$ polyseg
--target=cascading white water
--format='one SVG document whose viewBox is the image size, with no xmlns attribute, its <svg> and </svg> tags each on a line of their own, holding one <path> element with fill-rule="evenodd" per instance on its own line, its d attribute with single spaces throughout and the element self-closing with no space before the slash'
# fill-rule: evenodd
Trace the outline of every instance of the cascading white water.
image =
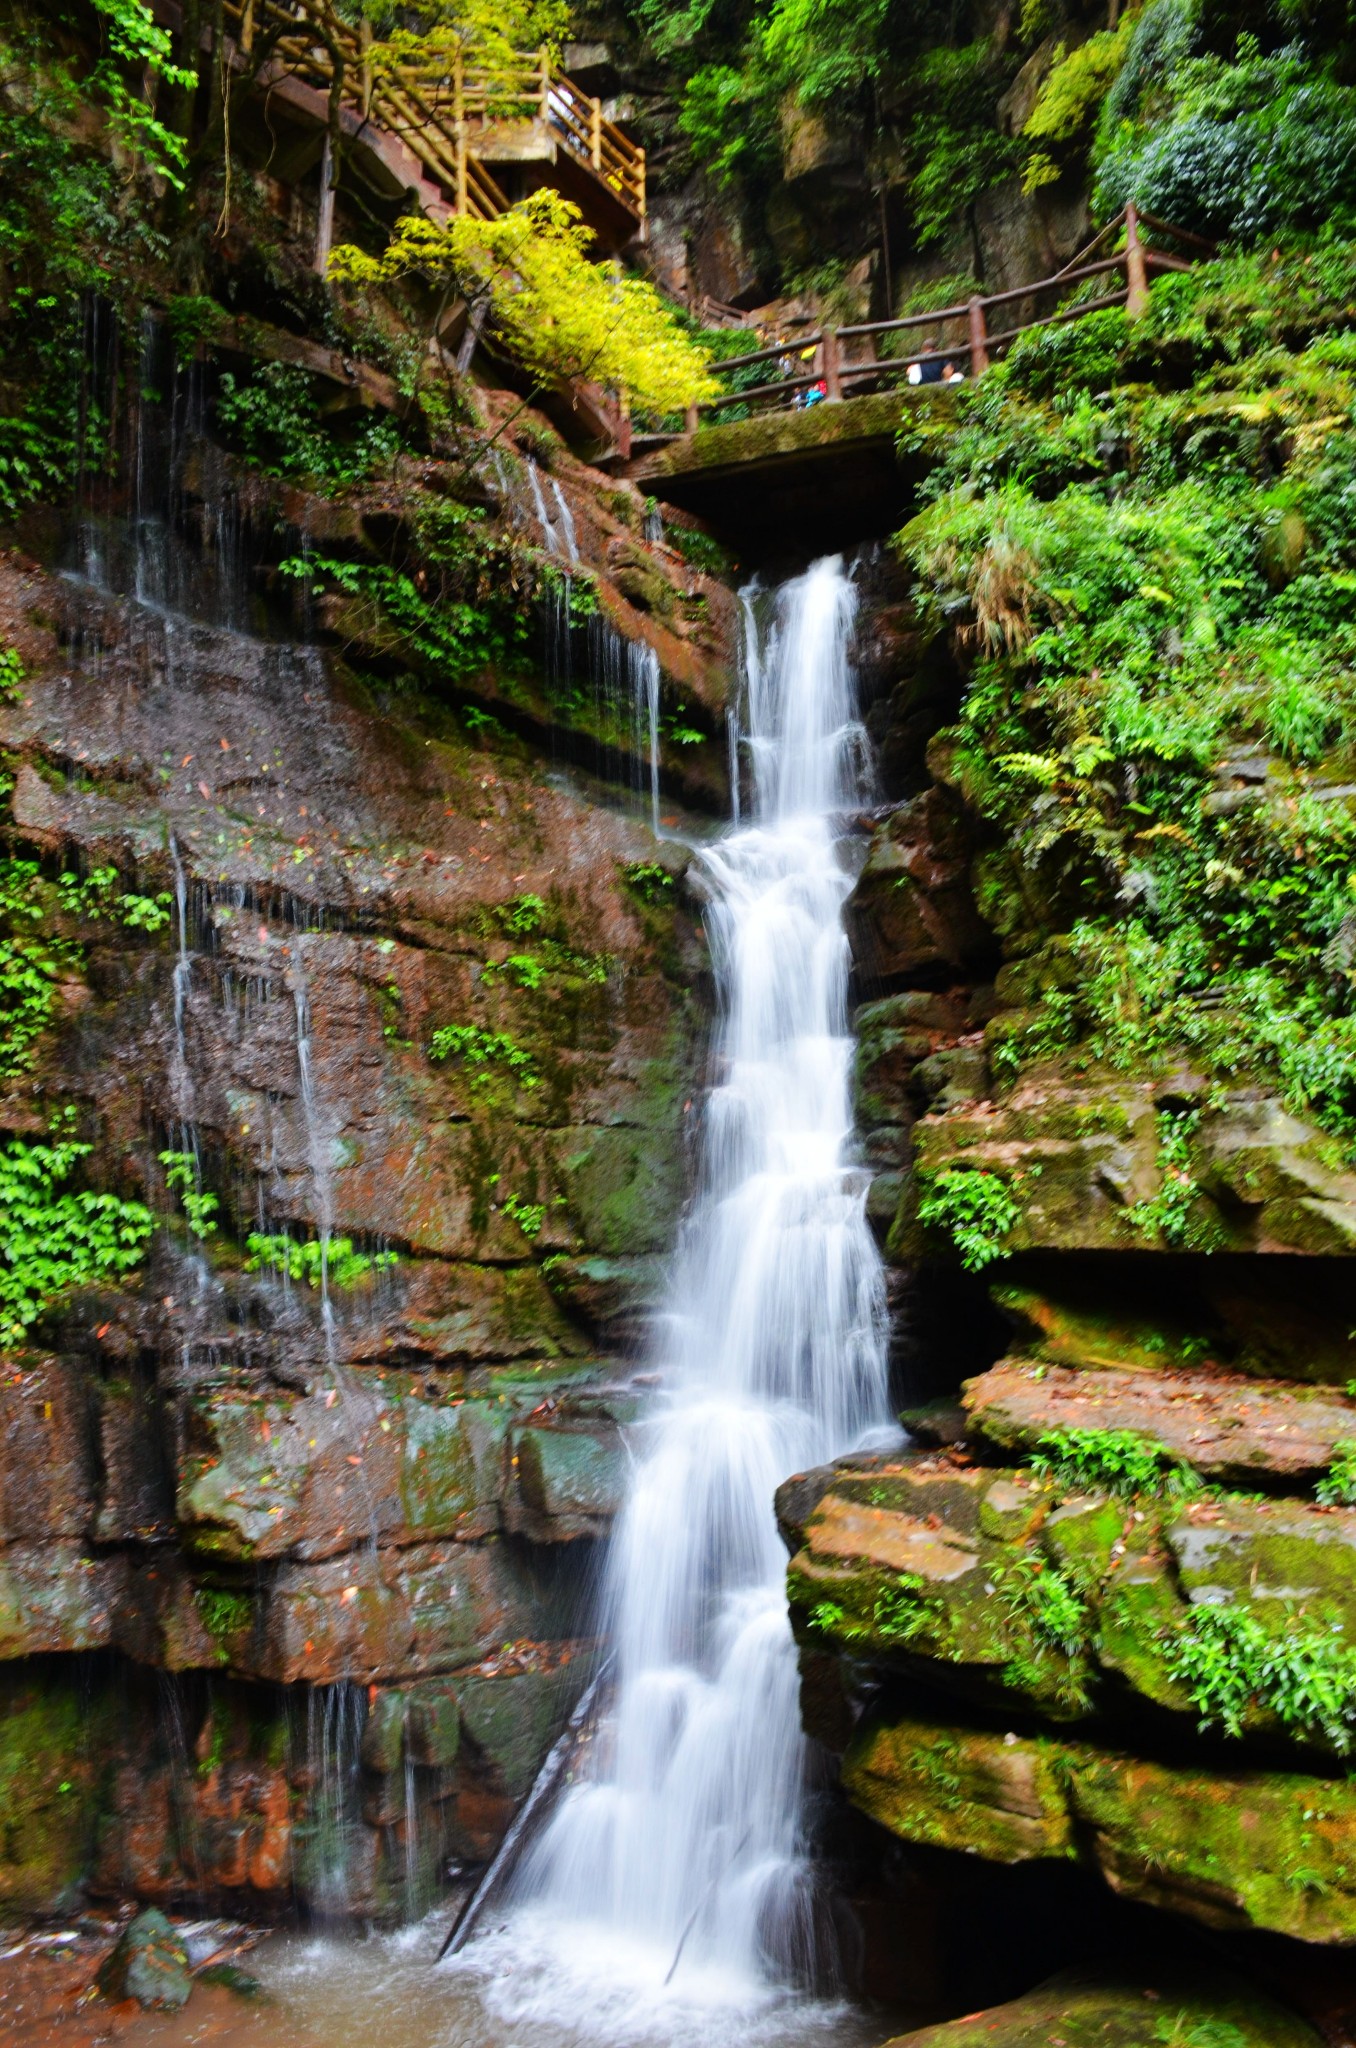
<svg viewBox="0 0 1356 2048">
<path fill-rule="evenodd" d="M 722 999 L 699 1191 L 678 1255 L 658 1359 L 664 1391 L 639 1440 L 633 1483 L 611 1547 L 604 1619 L 618 1659 L 615 1706 L 589 1775 L 565 1796 L 519 1884 L 525 1899 L 504 1938 L 514 1977 L 491 1994 L 519 2018 L 612 2013 L 634 2038 L 641 2001 L 755 2004 L 804 1975 L 811 1922 L 802 1820 L 807 1765 L 773 1496 L 784 1477 L 842 1453 L 889 1424 L 882 1266 L 865 1217 L 866 1175 L 851 1163 L 846 941 L 840 913 L 852 880 L 836 855 L 834 814 L 861 802 L 867 749 L 855 712 L 849 653 L 855 594 L 836 557 L 782 588 L 766 645 L 752 641 L 742 726 L 752 762 L 752 819 L 704 855 L 710 885 L 709 930 Z"/>
</svg>

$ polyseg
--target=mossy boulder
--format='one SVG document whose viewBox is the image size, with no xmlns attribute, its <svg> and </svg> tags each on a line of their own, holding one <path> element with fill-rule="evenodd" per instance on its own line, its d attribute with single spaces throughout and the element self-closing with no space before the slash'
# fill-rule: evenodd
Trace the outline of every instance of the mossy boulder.
<svg viewBox="0 0 1356 2048">
<path fill-rule="evenodd" d="M 1117 1892 L 1219 1927 L 1260 1928 L 1314 1942 L 1345 1944 L 1356 1940 L 1356 1789 L 1348 1780 L 1277 1771 L 1226 1770 L 1145 1760 L 1060 1737 L 974 1729 L 881 1709 L 866 1719 L 849 1746 L 843 1765 L 843 1786 L 860 1809 L 907 1841 L 969 1852 L 1002 1863 L 1082 1856 Z"/>
<path fill-rule="evenodd" d="M 1356 1641 L 1356 1512 L 1289 1500 L 1174 1493 L 1169 1471 L 1164 1492 L 1127 1495 L 1088 1479 L 955 1463 L 946 1453 L 914 1452 L 861 1461 L 789 1481 L 777 1495 L 783 1533 L 793 1553 L 787 1576 L 793 1624 L 804 1648 L 927 1678 L 961 1698 L 1032 1710 L 1055 1722 L 1090 1721 L 1122 1710 L 1126 1691 L 1194 1726 L 1204 1718 L 1241 1740 L 1265 1735 L 1344 1757 L 1356 1741 L 1356 1717 L 1344 1646 Z"/>
<path fill-rule="evenodd" d="M 980 1732 L 911 1717 L 897 1721 L 871 1720 L 852 1743 L 843 1762 L 842 1783 L 852 1803 L 904 1839 L 1009 1863 L 1074 1855 L 1073 1825 L 1060 1773 L 1061 1753 L 1056 1744 Z"/>
<path fill-rule="evenodd" d="M 543 1541 L 568 1541 L 582 1536 L 603 1537 L 623 1498 L 628 1462 L 620 1431 L 608 1420 L 602 1418 L 589 1427 L 581 1423 L 559 1427 L 526 1425 L 514 1433 L 512 1448 L 515 1488 L 508 1512 L 508 1527 Z"/>
<path fill-rule="evenodd" d="M 17 1542 L 0 1549 L 0 1659 L 14 1659 L 49 1653 L 65 1653 L 105 1648 L 113 1641 L 115 1612 L 124 1574 L 122 1559 L 89 1556 L 79 1541 L 65 1540 L 48 1543 Z"/>
<path fill-rule="evenodd" d="M 948 1169 L 965 1168 L 995 1174 L 1020 1197 L 1002 1251 L 1235 1251 L 1348 1255 L 1356 1248 L 1356 1175 L 1332 1168 L 1328 1141 L 1269 1097 L 1241 1090 L 1200 1114 L 1185 1170 L 1193 1192 L 1189 1204 L 1164 1207 L 1163 1122 L 1173 1100 L 1157 1082 L 1063 1076 L 1057 1070 L 1033 1073 L 1000 1105 L 961 1106 L 921 1120 L 913 1129 L 914 1159 L 924 1181 Z M 916 1220 L 916 1193 L 902 1203 L 892 1240 L 899 1253 L 919 1249 L 924 1241 Z M 1001 1032 L 998 1018 L 988 1026 L 991 1043 Z"/>
<path fill-rule="evenodd" d="M 1007 2004 L 895 2038 L 885 2048 L 1207 2048 L 1318 2048 L 1319 2038 L 1308 2023 L 1247 1982 L 1202 1970 L 1185 1977 L 1176 1972 L 1123 1976 L 1066 1972 Z"/>
<path fill-rule="evenodd" d="M 163 1913 L 153 1907 L 140 1912 L 126 1927 L 98 1973 L 97 1983 L 102 1994 L 112 2002 L 134 1999 L 146 2009 L 176 2010 L 187 2003 L 192 1987 L 186 1947 Z"/>
</svg>

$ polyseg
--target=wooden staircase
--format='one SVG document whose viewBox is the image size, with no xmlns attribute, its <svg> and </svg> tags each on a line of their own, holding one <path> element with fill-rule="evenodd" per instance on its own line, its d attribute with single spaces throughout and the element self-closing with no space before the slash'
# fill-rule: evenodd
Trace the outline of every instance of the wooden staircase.
<svg viewBox="0 0 1356 2048">
<path fill-rule="evenodd" d="M 256 80 L 260 92 L 310 106 L 328 129 L 336 112 L 345 138 L 386 161 L 398 185 L 406 158 L 418 165 L 421 183 L 434 188 L 433 212 L 494 219 L 527 190 L 549 183 L 575 203 L 605 248 L 615 250 L 646 230 L 646 154 L 554 63 L 548 49 L 514 55 L 502 68 L 469 61 L 455 41 L 434 55 L 410 38 L 376 43 L 366 22 L 354 27 L 327 0 L 225 0 L 224 17 L 236 69 L 246 66 L 265 36 L 270 48 Z"/>
</svg>

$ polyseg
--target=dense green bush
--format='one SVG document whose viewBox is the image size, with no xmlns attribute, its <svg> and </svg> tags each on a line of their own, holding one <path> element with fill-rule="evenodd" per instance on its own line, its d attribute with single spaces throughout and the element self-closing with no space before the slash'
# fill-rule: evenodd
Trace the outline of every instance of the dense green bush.
<svg viewBox="0 0 1356 2048">
<path fill-rule="evenodd" d="M 969 676 L 960 717 L 946 738 L 952 774 L 990 830 L 977 867 L 981 900 L 1032 992 L 994 1046 L 1002 1077 L 1050 1055 L 1142 1071 L 1188 1055 L 1221 1079 L 1265 1079 L 1347 1141 L 1356 1140 L 1356 754 L 1356 338 L 1345 325 L 1353 251 L 1337 246 L 1309 263 L 1232 259 L 1156 288 L 1148 321 L 1096 315 L 1084 336 L 1034 338 L 962 398 L 959 430 L 940 452 L 927 506 L 901 537 L 926 612 L 954 635 Z M 1230 360 L 1218 321 L 1226 306 L 1235 350 L 1242 334 L 1252 351 Z M 1282 346 L 1304 300 L 1308 346 Z"/>
<path fill-rule="evenodd" d="M 1110 217 L 1130 200 L 1177 225 L 1242 242 L 1351 223 L 1356 205 L 1356 92 L 1336 78 L 1315 51 L 1296 41 L 1264 54 L 1254 37 L 1240 34 L 1233 60 L 1211 52 L 1189 54 L 1199 34 L 1190 11 L 1177 0 L 1160 0 L 1139 18 L 1120 78 L 1108 96 L 1096 144 L 1098 218 Z"/>
</svg>

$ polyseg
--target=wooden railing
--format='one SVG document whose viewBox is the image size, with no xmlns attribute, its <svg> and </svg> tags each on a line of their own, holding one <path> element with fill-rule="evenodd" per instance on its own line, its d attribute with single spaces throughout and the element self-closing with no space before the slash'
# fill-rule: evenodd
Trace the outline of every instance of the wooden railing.
<svg viewBox="0 0 1356 2048">
<path fill-rule="evenodd" d="M 468 62 L 455 42 L 432 59 L 413 39 L 387 47 L 373 41 L 368 24 L 355 27 L 338 14 L 329 0 L 225 0 L 225 20 L 240 52 L 247 58 L 261 34 L 270 34 L 272 60 L 301 81 L 329 97 L 338 81 L 341 102 L 369 121 L 396 134 L 443 189 L 455 212 L 495 219 L 510 203 L 473 144 L 494 129 L 526 124 L 542 127 L 556 146 L 593 173 L 641 225 L 646 217 L 645 154 L 564 74 L 554 67 L 548 49 L 516 56 L 503 68 Z"/>
<path fill-rule="evenodd" d="M 890 320 L 824 328 L 744 355 L 711 362 L 712 375 L 722 377 L 763 365 L 776 366 L 777 374 L 761 382 L 724 392 L 688 412 L 686 431 L 736 405 L 761 410 L 803 404 L 810 390 L 829 403 L 906 380 L 913 366 L 952 364 L 976 377 L 1023 332 L 1078 319 L 1103 308 L 1123 305 L 1132 319 L 1146 308 L 1151 272 L 1190 269 L 1190 260 L 1145 244 L 1142 226 L 1204 254 L 1214 254 L 1215 245 L 1188 231 L 1172 227 L 1130 204 L 1057 274 L 1043 280 L 924 313 Z M 990 315 L 1011 318 L 1013 307 L 1049 294 L 1060 295 L 1097 277 L 1121 279 L 1116 288 L 993 331 Z M 936 339 L 924 353 L 909 353 L 907 348 L 882 356 L 878 347 L 883 338 L 923 332 Z M 1125 246 L 1104 257 L 1095 253 L 1123 228 Z M 957 332 L 947 339 L 948 325 Z"/>
</svg>

